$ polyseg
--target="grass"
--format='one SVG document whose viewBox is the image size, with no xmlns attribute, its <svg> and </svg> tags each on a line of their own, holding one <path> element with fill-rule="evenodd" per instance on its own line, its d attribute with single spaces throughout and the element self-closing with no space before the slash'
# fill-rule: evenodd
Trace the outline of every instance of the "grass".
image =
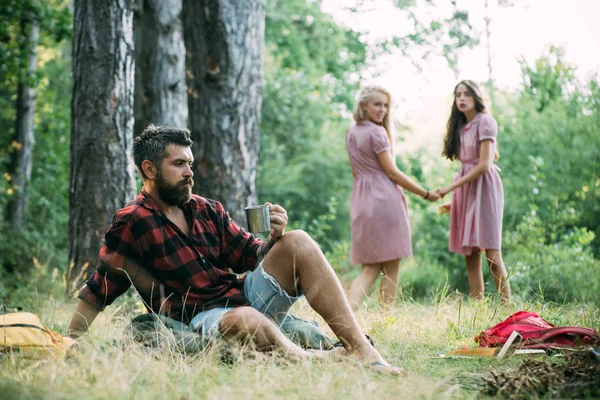
<svg viewBox="0 0 600 400">
<path fill-rule="evenodd" d="M 558 324 L 580 325 L 597 328 L 600 324 L 600 314 L 597 308 L 580 305 L 558 305 L 539 303 L 519 303 L 502 307 L 493 301 L 471 302 L 460 296 L 443 292 L 430 304 L 425 305 L 409 300 L 401 300 L 394 307 L 381 308 L 374 299 L 368 299 L 356 314 L 363 329 L 373 337 L 380 352 L 393 364 L 405 367 L 410 371 L 408 376 L 400 378 L 379 375 L 364 367 L 350 362 L 316 360 L 299 362 L 284 360 L 267 354 L 250 358 L 241 356 L 232 364 L 223 363 L 215 350 L 209 350 L 197 356 L 182 355 L 167 349 L 152 351 L 133 346 L 121 346 L 122 329 L 140 310 L 140 305 L 134 297 L 126 297 L 100 315 L 87 335 L 81 339 L 79 351 L 63 362 L 55 361 L 6 360 L 0 364 L 0 397 L 4 399 L 166 399 L 224 399 L 239 398 L 268 399 L 275 398 L 298 399 L 349 399 L 428 398 L 466 399 L 482 397 L 483 379 L 489 365 L 500 371 L 518 365 L 519 359 L 514 358 L 504 361 L 492 359 L 443 359 L 438 356 L 450 350 L 475 345 L 473 339 L 480 331 L 493 325 L 519 309 L 538 311 L 547 319 Z M 49 300 L 25 308 L 38 314 L 46 325 L 64 333 L 75 304 Z M 302 301 L 293 307 L 296 314 L 324 322 Z"/>
</svg>

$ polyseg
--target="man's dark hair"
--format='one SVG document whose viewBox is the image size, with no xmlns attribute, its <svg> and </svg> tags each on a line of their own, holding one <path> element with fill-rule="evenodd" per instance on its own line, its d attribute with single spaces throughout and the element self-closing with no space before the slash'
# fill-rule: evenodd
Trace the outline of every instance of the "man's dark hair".
<svg viewBox="0 0 600 400">
<path fill-rule="evenodd" d="M 142 169 L 142 161 L 148 160 L 155 164 L 158 170 L 160 169 L 161 161 L 167 156 L 167 145 L 172 144 L 183 146 L 191 146 L 193 142 L 190 137 L 190 131 L 184 128 L 180 128 L 160 126 L 156 126 L 151 124 L 137 137 L 134 140 L 132 154 L 134 162 L 143 179 L 147 179 Z"/>
</svg>

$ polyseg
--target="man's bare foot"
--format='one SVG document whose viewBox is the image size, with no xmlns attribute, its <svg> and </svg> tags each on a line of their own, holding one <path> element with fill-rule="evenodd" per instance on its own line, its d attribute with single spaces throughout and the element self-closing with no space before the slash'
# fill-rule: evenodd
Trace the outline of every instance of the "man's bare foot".
<svg viewBox="0 0 600 400">
<path fill-rule="evenodd" d="M 330 350 L 319 350 L 307 349 L 306 351 L 311 354 L 312 357 L 321 359 L 330 360 L 338 360 L 349 355 L 347 351 L 342 347 L 335 347 Z"/>
<path fill-rule="evenodd" d="M 389 375 L 398 376 L 406 375 L 407 371 L 403 368 L 391 366 L 390 364 L 385 361 L 375 361 L 370 364 L 369 367 L 377 372 Z"/>
<path fill-rule="evenodd" d="M 310 349 L 306 350 L 302 350 L 302 356 L 294 358 L 306 360 L 309 359 L 317 359 L 333 361 L 346 360 L 350 360 L 369 367 L 371 369 L 379 373 L 396 376 L 406 375 L 407 371 L 403 368 L 391 366 L 388 362 L 387 363 L 372 346 L 371 349 L 375 352 L 370 354 L 371 357 L 375 356 L 377 359 L 373 361 L 369 361 L 370 357 L 363 357 L 356 353 L 349 353 L 344 347 L 336 347 L 331 350 L 314 350 Z"/>
<path fill-rule="evenodd" d="M 404 369 L 399 367 L 395 367 L 389 364 L 373 346 L 367 341 L 367 345 L 351 354 L 351 357 L 361 364 L 367 366 L 371 369 L 381 373 L 397 376 L 404 375 L 408 372 Z"/>
</svg>

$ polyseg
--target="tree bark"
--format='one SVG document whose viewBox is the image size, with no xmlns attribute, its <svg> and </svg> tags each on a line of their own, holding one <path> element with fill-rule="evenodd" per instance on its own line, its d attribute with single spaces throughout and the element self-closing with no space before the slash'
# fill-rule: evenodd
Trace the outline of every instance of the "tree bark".
<svg viewBox="0 0 600 400">
<path fill-rule="evenodd" d="M 132 200 L 135 195 L 134 167 L 130 155 L 133 138 L 133 97 L 134 81 L 132 15 L 131 0 L 76 0 L 74 10 L 73 75 L 70 194 L 69 235 L 69 266 L 67 276 L 67 294 L 77 290 L 95 267 L 105 231 L 110 223 L 114 212 Z"/>
<path fill-rule="evenodd" d="M 187 89 L 185 75 L 185 48 L 183 38 L 181 16 L 182 0 L 137 0 L 134 15 L 135 67 L 135 97 L 134 108 L 135 120 L 134 131 L 136 136 L 150 124 L 163 125 L 179 127 L 186 127 L 188 114 L 187 95 Z"/>
<path fill-rule="evenodd" d="M 265 0 L 184 0 L 183 9 L 184 37 L 187 51 L 189 124 L 194 142 L 193 151 L 195 159 L 194 170 L 196 184 L 193 191 L 203 196 L 219 200 L 239 223 L 245 222 L 244 207 L 257 203 L 256 178 L 259 149 L 259 131 L 262 91 L 264 46 Z"/>
<path fill-rule="evenodd" d="M 24 16 L 21 24 L 23 39 L 22 54 L 27 54 L 26 71 L 18 85 L 16 108 L 15 142 L 13 144 L 12 160 L 9 172 L 13 194 L 7 205 L 7 218 L 10 227 L 14 232 L 19 231 L 23 228 L 27 199 L 27 187 L 31 178 L 33 151 L 35 141 L 34 134 L 34 120 L 36 91 L 35 87 L 34 76 L 37 66 L 37 50 L 39 39 L 39 22 L 32 10 L 29 15 Z M 31 10 L 37 5 L 37 0 L 31 0 Z"/>
</svg>

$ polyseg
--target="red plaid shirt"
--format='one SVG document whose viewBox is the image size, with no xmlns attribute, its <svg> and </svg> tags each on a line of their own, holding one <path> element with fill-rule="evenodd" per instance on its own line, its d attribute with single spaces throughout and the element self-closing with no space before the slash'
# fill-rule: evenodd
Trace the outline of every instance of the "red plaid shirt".
<svg viewBox="0 0 600 400">
<path fill-rule="evenodd" d="M 100 259 L 96 271 L 79 293 L 80 299 L 102 310 L 133 285 L 141 296 L 148 310 L 175 318 L 188 323 L 199 311 L 217 307 L 235 307 L 249 304 L 242 292 L 243 280 L 229 270 L 241 274 L 255 268 L 257 264 L 257 252 L 261 241 L 240 228 L 227 214 L 220 203 L 194 195 L 182 208 L 189 226 L 189 236 L 185 234 L 163 214 L 151 196 L 143 188 L 136 199 L 124 208 L 117 211 L 105 236 L 105 243 L 100 251 Z"/>
</svg>

